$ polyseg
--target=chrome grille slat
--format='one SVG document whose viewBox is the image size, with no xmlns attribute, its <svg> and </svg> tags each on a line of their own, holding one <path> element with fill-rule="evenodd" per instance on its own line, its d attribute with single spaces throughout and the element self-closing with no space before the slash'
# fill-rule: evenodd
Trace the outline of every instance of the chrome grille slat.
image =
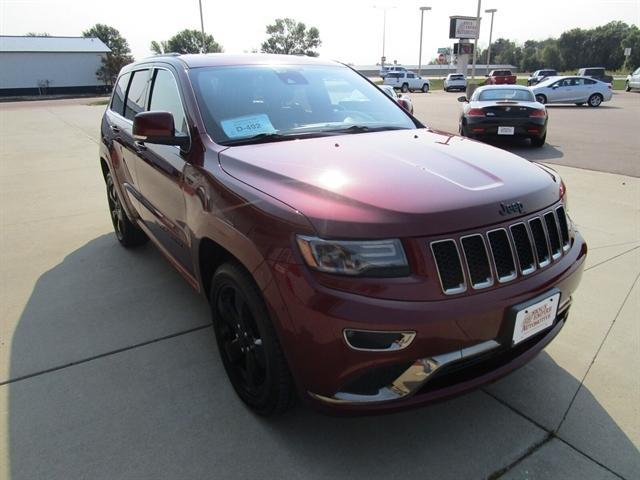
<svg viewBox="0 0 640 480">
<path fill-rule="evenodd" d="M 535 257 L 533 244 L 530 233 L 525 223 L 520 222 L 511 226 L 510 229 L 516 250 L 519 265 L 522 275 L 527 275 L 532 273 L 537 269 L 535 261 Z"/>
<path fill-rule="evenodd" d="M 517 271 L 514 256 L 508 234 L 506 229 L 502 228 L 487 232 L 488 240 L 494 267 L 498 282 L 503 283 L 513 280 L 517 277 Z"/>
<path fill-rule="evenodd" d="M 466 282 L 462 267 L 461 259 L 457 244 L 453 239 L 447 239 L 430 243 L 433 256 L 435 260 L 442 289 L 445 294 L 456 294 L 466 291 Z"/>
<path fill-rule="evenodd" d="M 558 226 L 554 212 L 551 211 L 544 214 L 543 218 L 548 236 L 549 245 L 551 249 L 551 253 L 553 260 L 557 259 L 562 255 L 562 251 L 561 240 Z"/>
<path fill-rule="evenodd" d="M 540 217 L 536 217 L 529 220 L 529 225 L 536 255 L 539 267 L 542 268 L 548 265 L 551 261 L 550 250 L 545 229 L 542 221 Z"/>
<path fill-rule="evenodd" d="M 504 228 L 498 228 L 483 233 L 479 232 L 431 242 L 430 246 L 443 293 L 449 295 L 467 292 L 467 285 L 476 290 L 491 287 L 496 282 L 503 283 L 515 280 L 520 275 L 525 276 L 558 260 L 570 247 L 571 238 L 568 221 L 564 207 L 562 205 Z"/>
<path fill-rule="evenodd" d="M 560 206 L 556 208 L 556 212 L 560 229 L 561 239 L 562 243 L 562 247 L 565 251 L 569 249 L 570 243 L 568 224 L 565 210 L 564 206 Z"/>
<path fill-rule="evenodd" d="M 494 282 L 487 249 L 483 236 L 479 234 L 472 234 L 474 235 L 465 236 L 460 239 L 471 286 L 475 289 L 480 289 L 492 286 Z"/>
</svg>

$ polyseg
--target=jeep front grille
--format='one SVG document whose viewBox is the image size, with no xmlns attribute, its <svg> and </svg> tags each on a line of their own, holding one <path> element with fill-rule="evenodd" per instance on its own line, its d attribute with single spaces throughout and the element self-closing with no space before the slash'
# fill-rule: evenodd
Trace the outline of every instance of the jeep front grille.
<svg viewBox="0 0 640 480">
<path fill-rule="evenodd" d="M 560 206 L 541 215 L 532 217 L 525 222 L 518 222 L 506 228 L 497 228 L 484 233 L 475 233 L 465 234 L 460 237 L 434 241 L 430 245 L 435 262 L 443 292 L 448 295 L 461 293 L 467 290 L 467 285 L 476 290 L 492 286 L 494 282 L 505 283 L 543 268 L 559 259 L 569 248 L 570 240 L 568 224 L 564 208 Z"/>
</svg>

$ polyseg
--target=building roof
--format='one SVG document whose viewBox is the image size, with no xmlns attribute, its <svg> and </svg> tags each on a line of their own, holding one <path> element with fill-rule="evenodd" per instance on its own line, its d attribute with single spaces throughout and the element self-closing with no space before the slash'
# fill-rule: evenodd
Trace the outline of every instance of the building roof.
<svg viewBox="0 0 640 480">
<path fill-rule="evenodd" d="M 99 39 L 94 37 L 57 37 L 19 36 L 0 36 L 0 52 L 83 52 L 104 53 L 112 51 Z"/>
</svg>

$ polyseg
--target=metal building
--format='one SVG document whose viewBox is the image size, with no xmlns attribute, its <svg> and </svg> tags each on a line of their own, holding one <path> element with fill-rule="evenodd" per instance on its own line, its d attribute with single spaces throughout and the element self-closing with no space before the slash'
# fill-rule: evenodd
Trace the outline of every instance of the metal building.
<svg viewBox="0 0 640 480">
<path fill-rule="evenodd" d="M 65 37 L 0 36 L 0 96 L 92 93 L 105 92 L 106 88 L 103 82 L 99 80 L 96 74 L 101 65 L 102 58 L 110 50 L 99 38 Z"/>
</svg>

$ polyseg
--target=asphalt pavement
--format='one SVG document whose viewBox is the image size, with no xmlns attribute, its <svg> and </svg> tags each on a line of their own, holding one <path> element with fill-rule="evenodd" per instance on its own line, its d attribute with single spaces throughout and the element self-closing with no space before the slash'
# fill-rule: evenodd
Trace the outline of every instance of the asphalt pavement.
<svg viewBox="0 0 640 480">
<path fill-rule="evenodd" d="M 550 108 L 549 146 L 539 151 L 518 143 L 501 145 L 526 157 L 555 164 L 568 186 L 569 212 L 590 245 L 588 263 L 566 327 L 541 355 L 522 369 L 484 389 L 436 405 L 393 415 L 353 418 L 324 417 L 301 404 L 283 417 L 267 420 L 254 416 L 240 403 L 229 384 L 216 351 L 207 306 L 150 244 L 136 252 L 121 248 L 113 235 L 97 156 L 99 120 L 104 107 L 69 100 L 0 104 L 0 479 L 259 478 L 314 479 L 334 478 L 533 479 L 637 479 L 640 471 L 640 327 L 640 190 L 637 125 L 640 94 L 621 94 L 600 108 Z M 417 116 L 437 129 L 457 129 L 457 94 L 434 93 L 413 95 Z"/>
</svg>

